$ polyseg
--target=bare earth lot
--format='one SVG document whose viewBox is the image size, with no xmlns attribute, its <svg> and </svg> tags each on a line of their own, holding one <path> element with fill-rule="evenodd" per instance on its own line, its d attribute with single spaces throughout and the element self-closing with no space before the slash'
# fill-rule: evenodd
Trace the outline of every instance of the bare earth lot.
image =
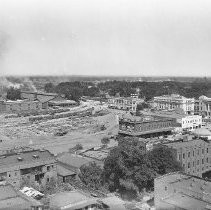
<svg viewBox="0 0 211 210">
<path fill-rule="evenodd" d="M 1 151 L 12 147 L 28 146 L 36 148 L 45 148 L 49 150 L 54 153 L 59 153 L 65 151 L 79 143 L 85 148 L 92 146 L 97 146 L 101 144 L 101 139 L 105 136 L 109 136 L 117 134 L 117 123 L 116 116 L 111 113 L 106 115 L 94 117 L 94 116 L 54 119 L 45 121 L 45 120 L 34 122 L 30 122 L 28 117 L 24 117 L 14 118 L 5 119 L 4 115 L 0 115 L 0 138 L 2 141 L 0 144 Z M 63 136 L 55 136 L 54 133 L 61 129 L 69 132 Z M 101 129 L 104 124 L 105 130 Z M 111 141 L 110 144 L 114 144 L 116 143 Z"/>
</svg>

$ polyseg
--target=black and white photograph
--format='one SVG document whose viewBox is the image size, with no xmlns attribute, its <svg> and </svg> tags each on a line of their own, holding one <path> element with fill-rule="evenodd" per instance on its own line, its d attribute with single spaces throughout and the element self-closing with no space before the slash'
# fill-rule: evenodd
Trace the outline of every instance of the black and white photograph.
<svg viewBox="0 0 211 210">
<path fill-rule="evenodd" d="M 0 0 L 0 210 L 211 210 L 211 0 Z"/>
</svg>

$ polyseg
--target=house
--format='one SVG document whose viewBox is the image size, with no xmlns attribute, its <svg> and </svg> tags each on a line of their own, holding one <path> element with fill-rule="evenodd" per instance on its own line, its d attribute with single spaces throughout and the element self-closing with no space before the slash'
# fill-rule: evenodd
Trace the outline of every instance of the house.
<svg viewBox="0 0 211 210">
<path fill-rule="evenodd" d="M 44 208 L 43 204 L 36 200 L 32 198 L 25 195 L 19 191 L 15 189 L 12 185 L 8 184 L 1 184 L 0 187 L 0 210 L 43 210 Z"/>
<path fill-rule="evenodd" d="M 49 151 L 45 150 L 29 150 L 31 151 L 26 151 L 14 153 L 4 154 L 6 155 L 0 155 L 0 182 L 7 182 L 18 188 L 20 188 L 21 184 L 25 182 L 23 181 L 35 182 L 39 184 L 44 184 L 45 186 L 45 183 L 50 181 L 50 178 L 57 178 L 57 175 L 56 162 L 55 158 Z"/>
</svg>

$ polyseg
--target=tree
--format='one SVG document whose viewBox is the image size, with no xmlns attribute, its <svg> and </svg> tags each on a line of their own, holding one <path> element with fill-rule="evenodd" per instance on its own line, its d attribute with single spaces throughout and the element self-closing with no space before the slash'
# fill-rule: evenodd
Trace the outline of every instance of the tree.
<svg viewBox="0 0 211 210">
<path fill-rule="evenodd" d="M 165 146 L 158 146 L 148 153 L 148 158 L 154 171 L 156 171 L 157 174 L 162 175 L 171 172 L 177 171 L 181 171 L 182 169 L 182 168 L 181 164 L 177 161 L 175 152 L 174 151 L 174 150 Z"/>
<path fill-rule="evenodd" d="M 80 172 L 79 177 L 84 184 L 89 187 L 93 189 L 101 189 L 103 185 L 103 181 L 102 176 L 103 171 L 100 166 L 99 166 L 94 162 L 92 162 L 88 164 L 90 165 L 84 165 L 80 167 Z"/>
<path fill-rule="evenodd" d="M 45 84 L 44 88 L 45 92 L 50 93 L 54 93 L 55 91 L 55 87 L 52 83 L 48 83 L 46 84 Z"/>
<path fill-rule="evenodd" d="M 13 87 L 12 87 L 8 89 L 7 90 L 7 96 L 6 96 L 8 100 L 14 100 L 21 99 L 21 93 L 20 89 L 17 89 Z"/>
<path fill-rule="evenodd" d="M 82 144 L 79 143 L 77 144 L 72 148 L 69 149 L 69 152 L 75 152 L 79 150 L 82 150 L 83 148 Z"/>
<path fill-rule="evenodd" d="M 108 137 L 104 137 L 101 139 L 101 143 L 104 145 L 108 145 L 110 143 L 110 139 Z"/>
</svg>

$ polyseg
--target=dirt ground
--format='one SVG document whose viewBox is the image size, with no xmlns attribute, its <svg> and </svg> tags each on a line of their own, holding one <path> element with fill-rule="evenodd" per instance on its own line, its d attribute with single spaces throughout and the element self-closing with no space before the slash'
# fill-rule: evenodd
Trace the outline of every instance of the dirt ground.
<svg viewBox="0 0 211 210">
<path fill-rule="evenodd" d="M 14 118 L 5 119 L 3 115 L 0 118 L 0 138 L 2 141 L 0 144 L 1 150 L 5 150 L 12 147 L 16 147 L 29 146 L 35 148 L 45 148 L 49 150 L 55 154 L 62 152 L 67 151 L 72 147 L 79 143 L 83 145 L 84 148 L 101 145 L 101 139 L 106 136 L 116 135 L 118 131 L 118 126 L 115 114 L 111 113 L 110 114 L 95 117 L 91 116 L 85 117 L 63 118 L 44 121 L 33 122 L 29 122 L 28 117 Z M 61 129 L 69 132 L 63 136 L 56 136 L 54 135 L 56 131 Z M 116 144 L 115 140 L 110 142 L 111 146 L 112 145 Z M 102 125 L 105 128 L 102 131 Z"/>
</svg>

